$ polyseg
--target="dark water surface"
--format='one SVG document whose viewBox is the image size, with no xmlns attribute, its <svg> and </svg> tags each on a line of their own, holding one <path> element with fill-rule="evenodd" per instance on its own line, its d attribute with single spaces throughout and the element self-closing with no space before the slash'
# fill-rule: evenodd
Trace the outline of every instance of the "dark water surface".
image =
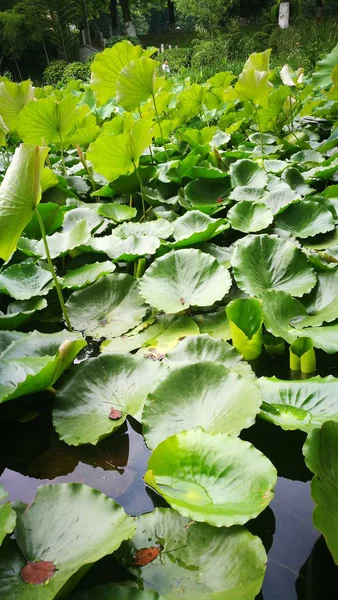
<svg viewBox="0 0 338 600">
<path fill-rule="evenodd" d="M 83 483 L 100 490 L 121 504 L 130 516 L 151 511 L 155 505 L 163 505 L 163 500 L 147 488 L 142 479 L 150 453 L 144 443 L 139 424 L 131 419 L 124 428 L 96 446 L 70 447 L 60 441 L 51 426 L 50 410 L 45 410 L 34 419 L 26 423 L 5 419 L 8 415 L 6 406 L 0 414 L 0 482 L 9 493 L 11 500 L 32 501 L 36 493 L 37 487 L 45 483 L 74 482 Z M 259 518 L 247 524 L 250 530 L 261 537 L 268 551 L 267 571 L 260 600 L 338 600 L 338 571 L 319 533 L 312 525 L 313 504 L 310 494 L 310 484 L 311 474 L 305 466 L 301 451 L 306 435 L 300 432 L 285 432 L 271 424 L 259 419 L 256 424 L 240 436 L 250 441 L 270 458 L 280 474 L 273 501 Z M 91 571 L 91 579 L 87 579 L 83 585 L 108 582 L 111 577 L 111 560 L 103 559 L 102 564 L 96 565 Z M 44 405 L 51 400 L 41 396 Z"/>
</svg>

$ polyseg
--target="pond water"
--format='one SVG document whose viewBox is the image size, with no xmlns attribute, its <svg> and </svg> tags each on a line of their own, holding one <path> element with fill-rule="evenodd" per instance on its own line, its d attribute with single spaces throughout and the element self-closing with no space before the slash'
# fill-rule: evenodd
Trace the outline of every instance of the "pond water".
<svg viewBox="0 0 338 600">
<path fill-rule="evenodd" d="M 9 493 L 11 500 L 32 501 L 36 493 L 37 487 L 45 483 L 76 482 L 83 483 L 100 490 L 120 503 L 131 516 L 152 510 L 154 506 L 164 505 L 163 500 L 145 486 L 142 477 L 146 469 L 149 452 L 144 443 L 139 424 L 131 420 L 122 431 L 106 439 L 95 447 L 83 446 L 79 448 L 71 447 L 59 441 L 50 425 L 50 415 L 47 411 L 28 423 L 21 423 L 13 420 L 1 421 L 0 432 L 1 482 Z M 260 600 L 316 600 L 325 596 L 319 594 L 331 582 L 331 590 L 338 590 L 338 568 L 334 566 L 326 546 L 320 542 L 320 535 L 312 525 L 313 504 L 310 494 L 309 473 L 304 465 L 301 454 L 301 447 L 305 436 L 299 432 L 284 432 L 264 421 L 258 421 L 256 425 L 244 433 L 243 437 L 251 441 L 269 456 L 283 476 L 279 477 L 274 500 L 259 518 L 249 524 L 250 531 L 261 536 L 269 554 L 266 576 Z M 96 565 L 92 570 L 90 584 L 109 581 L 120 576 L 112 575 L 111 564 L 104 558 L 101 565 Z M 337 596 L 325 595 L 326 600 Z M 319 591 L 316 596 L 316 585 Z"/>
</svg>

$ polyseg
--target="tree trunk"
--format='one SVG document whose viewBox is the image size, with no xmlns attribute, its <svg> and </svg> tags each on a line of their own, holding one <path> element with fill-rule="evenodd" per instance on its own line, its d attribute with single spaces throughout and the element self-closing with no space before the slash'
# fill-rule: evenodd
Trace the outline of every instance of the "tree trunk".
<svg viewBox="0 0 338 600">
<path fill-rule="evenodd" d="M 117 0 L 110 0 L 110 10 L 111 22 L 112 34 L 113 36 L 118 34 L 118 23 L 117 4 Z"/>
<path fill-rule="evenodd" d="M 175 8 L 173 0 L 168 0 L 168 26 L 170 31 L 174 29 L 175 27 L 176 20 L 175 15 Z"/>
<path fill-rule="evenodd" d="M 132 37 L 136 37 L 137 35 L 136 29 L 134 24 L 132 20 L 129 3 L 129 0 L 120 0 L 120 4 L 122 12 L 123 20 L 126 30 L 127 35 Z"/>
<path fill-rule="evenodd" d="M 279 24 L 280 28 L 285 29 L 289 28 L 290 18 L 290 2 L 288 1 L 282 1 L 281 3 L 280 1 L 279 12 Z"/>
<path fill-rule="evenodd" d="M 249 17 L 248 5 L 247 0 L 240 0 L 239 3 L 239 12 L 240 24 L 242 25 L 246 25 L 248 21 L 248 15 Z"/>
<path fill-rule="evenodd" d="M 85 27 L 87 42 L 87 43 L 90 47 L 92 45 L 90 29 L 88 18 L 88 15 L 87 4 L 86 0 L 83 0 L 84 17 L 85 21 Z"/>
<path fill-rule="evenodd" d="M 316 20 L 318 23 L 322 22 L 323 18 L 323 0 L 317 0 L 317 7 Z"/>
</svg>

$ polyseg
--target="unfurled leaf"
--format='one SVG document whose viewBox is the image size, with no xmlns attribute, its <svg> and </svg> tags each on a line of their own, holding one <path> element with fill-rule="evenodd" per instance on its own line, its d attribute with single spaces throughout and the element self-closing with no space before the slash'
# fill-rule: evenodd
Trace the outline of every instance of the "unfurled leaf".
<svg viewBox="0 0 338 600">
<path fill-rule="evenodd" d="M 264 188 L 267 183 L 267 174 L 258 164 L 251 160 L 247 159 L 243 159 L 230 164 L 230 170 L 231 182 L 233 187 L 240 186 L 248 186 L 254 188 Z"/>
<path fill-rule="evenodd" d="M 315 85 L 321 88 L 325 88 L 333 83 L 333 69 L 337 66 L 338 62 L 338 44 L 334 49 L 316 64 L 316 70 L 313 76 L 313 81 Z"/>
<path fill-rule="evenodd" d="M 273 215 L 270 209 L 264 203 L 254 203 L 250 201 L 241 201 L 229 210 L 227 217 L 233 229 L 241 231 L 245 233 L 253 233 L 267 228 L 273 221 Z"/>
<path fill-rule="evenodd" d="M 199 429 L 194 429 L 167 438 L 156 447 L 148 461 L 148 470 L 144 477 L 145 481 L 166 499 L 168 503 L 183 516 L 190 517 L 193 521 L 205 522 L 216 527 L 229 526 L 236 524 L 243 524 L 260 514 L 273 498 L 273 491 L 277 478 L 277 473 L 272 463 L 249 443 L 221 432 L 214 436 Z"/>
<path fill-rule="evenodd" d="M 118 76 L 116 83 L 116 98 L 118 103 L 127 111 L 132 112 L 141 104 L 156 94 L 160 81 L 156 81 L 156 76 L 160 65 L 159 62 L 147 57 L 141 57 L 129 62 L 121 71 Z"/>
<path fill-rule="evenodd" d="M 45 292 L 44 290 L 45 286 L 51 281 L 52 275 L 46 266 L 39 266 L 33 263 L 21 263 L 12 265 L 0 273 L 0 292 L 11 296 L 17 300 L 26 300 L 39 295 L 44 295 L 49 289 L 48 285 Z"/>
<path fill-rule="evenodd" d="M 0 83 L 0 115 L 11 133 L 17 129 L 17 119 L 20 112 L 27 103 L 34 99 L 34 90 L 30 81 L 28 80 L 17 83 L 12 82 L 5 78 L 3 78 Z"/>
<path fill-rule="evenodd" d="M 76 96 L 68 95 L 59 101 L 52 97 L 44 98 L 27 104 L 20 114 L 18 120 L 18 130 L 24 142 L 40 145 L 54 143 L 63 144 L 76 123 L 76 108 L 78 100 Z"/>
<path fill-rule="evenodd" d="M 126 205 L 114 203 L 101 204 L 97 210 L 98 214 L 104 217 L 112 220 L 117 223 L 134 218 L 138 211 L 134 208 Z"/>
<path fill-rule="evenodd" d="M 212 306 L 217 300 L 221 300 L 229 290 L 231 283 L 230 274 L 216 259 L 195 249 L 173 251 L 154 261 L 140 281 L 140 293 L 150 305 L 160 310 L 164 310 L 168 313 L 176 313 L 185 310 L 191 306 Z"/>
<path fill-rule="evenodd" d="M 269 72 L 263 71 L 259 71 L 253 68 L 246 68 L 240 75 L 237 83 L 234 88 L 236 94 L 241 101 L 249 101 L 257 105 L 266 106 L 268 102 L 268 98 L 269 92 L 273 89 L 273 85 L 269 81 Z"/>
</svg>

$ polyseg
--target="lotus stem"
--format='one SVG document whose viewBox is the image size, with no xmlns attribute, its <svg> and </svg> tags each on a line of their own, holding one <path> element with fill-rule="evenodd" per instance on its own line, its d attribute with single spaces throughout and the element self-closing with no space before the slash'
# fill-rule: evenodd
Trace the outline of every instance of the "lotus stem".
<svg viewBox="0 0 338 600">
<path fill-rule="evenodd" d="M 48 265 L 54 281 L 58 296 L 63 315 L 69 331 L 73 331 L 72 327 L 63 297 L 61 287 L 56 275 L 55 270 L 51 258 L 45 229 L 44 225 L 43 220 L 36 207 L 35 209 L 35 213 L 37 217 L 39 224 L 46 254 Z"/>
<path fill-rule="evenodd" d="M 152 94 L 153 101 L 156 117 L 162 139 L 167 161 L 169 161 L 169 158 L 165 143 L 162 129 L 160 121 L 156 103 L 155 96 L 156 95 Z"/>
</svg>

